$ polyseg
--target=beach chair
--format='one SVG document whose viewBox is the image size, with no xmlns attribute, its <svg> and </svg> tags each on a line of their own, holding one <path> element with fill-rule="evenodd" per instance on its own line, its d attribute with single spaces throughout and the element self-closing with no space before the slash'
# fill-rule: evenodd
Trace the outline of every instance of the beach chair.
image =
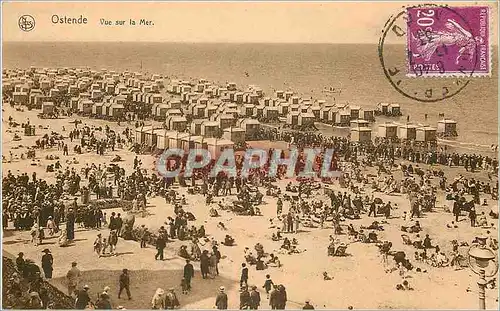
<svg viewBox="0 0 500 311">
<path fill-rule="evenodd" d="M 405 234 L 402 234 L 401 237 L 403 241 L 404 244 L 407 245 L 413 245 L 413 244 L 409 236 Z"/>
</svg>

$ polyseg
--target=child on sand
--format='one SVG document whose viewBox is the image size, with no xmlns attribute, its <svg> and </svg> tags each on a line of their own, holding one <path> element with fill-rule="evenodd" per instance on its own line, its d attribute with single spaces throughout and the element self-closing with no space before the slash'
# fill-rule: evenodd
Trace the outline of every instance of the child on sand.
<svg viewBox="0 0 500 311">
<path fill-rule="evenodd" d="M 182 294 L 188 294 L 189 290 L 188 284 L 185 278 L 182 278 L 181 283 Z"/>
</svg>

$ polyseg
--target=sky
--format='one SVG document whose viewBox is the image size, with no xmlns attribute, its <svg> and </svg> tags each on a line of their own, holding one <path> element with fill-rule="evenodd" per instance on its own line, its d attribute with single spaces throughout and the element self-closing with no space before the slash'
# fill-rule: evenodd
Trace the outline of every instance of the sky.
<svg viewBox="0 0 500 311">
<path fill-rule="evenodd" d="M 405 2 L 380 2 L 376 3 L 362 2 L 238 2 L 96 2 L 2 2 L 2 41 L 94 41 L 195 42 L 232 42 L 295 43 L 377 43 L 384 25 L 391 15 L 399 12 Z M 55 14 L 59 17 L 86 17 L 89 23 L 80 25 L 54 24 L 51 20 Z M 497 27 L 498 5 L 494 2 L 489 2 L 492 9 L 490 14 L 493 44 L 497 43 Z M 19 29 L 19 18 L 27 13 L 35 19 L 35 27 L 29 32 Z M 101 25 L 101 19 L 110 20 L 113 24 L 118 20 L 126 21 L 124 26 L 115 25 L 109 26 Z M 150 20 L 154 25 L 139 25 L 140 19 Z M 136 20 L 136 26 L 130 25 L 130 19 Z"/>
</svg>

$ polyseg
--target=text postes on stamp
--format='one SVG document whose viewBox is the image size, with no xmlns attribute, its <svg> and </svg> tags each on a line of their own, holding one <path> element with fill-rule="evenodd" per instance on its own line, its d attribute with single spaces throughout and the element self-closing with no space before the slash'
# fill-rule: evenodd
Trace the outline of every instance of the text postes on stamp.
<svg viewBox="0 0 500 311">
<path fill-rule="evenodd" d="M 390 17 L 384 27 L 379 43 L 379 58 L 385 75 L 389 82 L 398 92 L 407 97 L 420 102 L 437 102 L 454 96 L 462 91 L 469 83 L 472 77 L 489 75 L 490 71 L 489 8 L 485 6 L 463 7 L 452 7 L 429 4 L 424 4 L 416 6 L 405 7 L 397 14 Z"/>
<path fill-rule="evenodd" d="M 407 60 L 407 75 L 412 76 L 465 76 L 470 75 L 477 76 L 490 74 L 489 21 L 489 8 L 485 6 L 452 7 L 430 6 L 407 8 L 407 49 L 408 53 Z"/>
</svg>

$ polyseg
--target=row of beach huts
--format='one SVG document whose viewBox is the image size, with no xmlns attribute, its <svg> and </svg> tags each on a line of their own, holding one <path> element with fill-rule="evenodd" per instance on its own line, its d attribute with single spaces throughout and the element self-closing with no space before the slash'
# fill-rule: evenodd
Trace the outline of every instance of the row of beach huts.
<svg viewBox="0 0 500 311">
<path fill-rule="evenodd" d="M 437 128 L 428 125 L 407 123 L 403 124 L 398 124 L 394 122 L 387 122 L 377 125 L 377 137 L 395 140 L 413 141 L 425 143 L 428 142 L 435 142 L 439 136 L 444 136 L 443 133 L 456 133 L 456 121 L 447 119 L 443 119 L 438 122 Z M 363 120 L 355 120 L 351 122 L 350 136 L 351 141 L 360 142 L 367 142 L 372 141 L 372 129 L 369 124 L 369 123 Z"/>
<path fill-rule="evenodd" d="M 120 73 L 104 69 L 94 70 L 87 68 L 61 68 L 53 69 L 32 67 L 28 70 L 3 70 L 3 92 L 9 96 L 13 102 L 28 105 L 42 110 L 42 115 L 52 115 L 57 106 L 64 106 L 81 115 L 112 120 L 117 120 L 129 117 L 140 107 L 150 117 L 164 122 L 163 130 L 167 131 L 188 132 L 195 136 L 207 138 L 223 138 L 238 144 L 254 137 L 259 130 L 261 123 L 271 123 L 282 122 L 291 127 L 312 125 L 316 122 L 347 127 L 351 125 L 351 140 L 363 142 L 372 139 L 371 128 L 376 115 L 395 116 L 401 115 L 399 104 L 379 103 L 376 110 L 366 109 L 354 105 L 302 98 L 291 91 L 275 91 L 270 98 L 259 87 L 251 86 L 244 90 L 238 90 L 236 83 L 229 82 L 222 86 L 214 84 L 204 79 L 191 81 L 181 80 L 168 80 L 157 74 L 147 75 L 135 72 L 126 72 Z M 378 136 L 389 138 L 395 136 L 403 139 L 428 140 L 440 133 L 451 133 L 454 121 L 445 119 L 442 127 L 440 122 L 433 135 L 430 127 L 408 125 L 398 126 L 389 122 L 379 125 Z"/>
</svg>

